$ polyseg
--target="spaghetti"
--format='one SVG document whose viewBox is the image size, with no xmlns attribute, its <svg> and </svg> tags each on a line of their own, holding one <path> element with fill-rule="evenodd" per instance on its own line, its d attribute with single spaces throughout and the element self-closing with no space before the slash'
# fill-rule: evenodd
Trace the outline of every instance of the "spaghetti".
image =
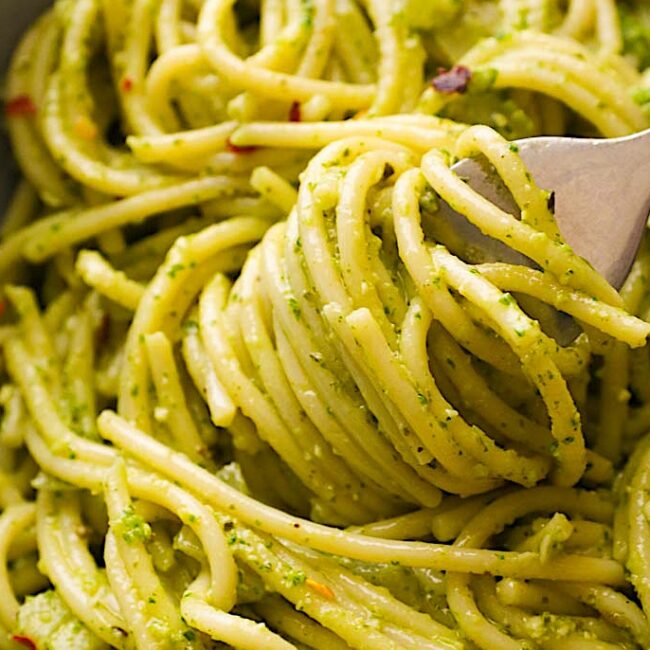
<svg viewBox="0 0 650 650">
<path fill-rule="evenodd" d="M 599 650 L 650 647 L 648 470 L 650 466 L 649 243 L 644 242 L 625 285 L 618 293 L 561 239 L 549 193 L 535 185 L 510 140 L 535 133 L 624 135 L 648 127 L 650 18 L 641 2 L 502 0 L 403 0 L 59 0 L 25 34 L 13 57 L 7 80 L 5 115 L 14 153 L 23 175 L 2 223 L 0 330 L 0 648 L 162 649 L 530 649 Z M 443 200 L 485 233 L 535 261 L 537 268 L 476 260 L 472 250 L 436 216 Z M 479 195 L 450 170 L 454 159 L 481 155 L 492 165 L 519 208 L 513 217 Z M 572 316 L 582 333 L 567 346 L 553 338 L 556 310 Z"/>
</svg>

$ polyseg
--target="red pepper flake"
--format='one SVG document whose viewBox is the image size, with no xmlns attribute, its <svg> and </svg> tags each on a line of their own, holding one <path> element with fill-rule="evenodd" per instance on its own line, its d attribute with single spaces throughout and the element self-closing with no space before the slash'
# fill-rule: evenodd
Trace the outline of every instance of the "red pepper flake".
<svg viewBox="0 0 650 650">
<path fill-rule="evenodd" d="M 291 106 L 289 112 L 289 122 L 301 122 L 301 107 L 299 102 L 294 101 Z"/>
<path fill-rule="evenodd" d="M 15 634 L 11 637 L 13 641 L 30 649 L 31 650 L 37 650 L 36 644 L 28 637 L 19 634 Z"/>
<path fill-rule="evenodd" d="M 443 94 L 464 93 L 467 89 L 472 76 L 471 69 L 461 65 L 457 65 L 448 70 L 443 68 L 439 68 L 437 76 L 432 79 L 431 83 L 435 90 Z"/>
<path fill-rule="evenodd" d="M 7 307 L 6 303 L 4 300 L 0 300 L 0 317 L 1 319 L 4 315 L 6 311 L 6 307 Z"/>
<path fill-rule="evenodd" d="M 6 102 L 5 107 L 5 115 L 9 117 L 32 115 L 36 113 L 37 109 L 33 101 L 29 95 L 25 94 L 21 94 Z"/>
<path fill-rule="evenodd" d="M 124 77 L 121 83 L 121 87 L 123 92 L 127 93 L 131 91 L 133 87 L 133 80 L 129 77 Z"/>
<path fill-rule="evenodd" d="M 226 144 L 226 151 L 237 154 L 247 154 L 256 151 L 259 147 L 253 145 L 251 146 L 239 146 L 232 143 L 228 137 Z"/>
<path fill-rule="evenodd" d="M 324 584 L 318 582 L 308 577 L 305 581 L 306 588 L 307 587 L 321 596 L 329 600 L 336 600 L 335 594 L 332 589 L 328 586 Z"/>
</svg>

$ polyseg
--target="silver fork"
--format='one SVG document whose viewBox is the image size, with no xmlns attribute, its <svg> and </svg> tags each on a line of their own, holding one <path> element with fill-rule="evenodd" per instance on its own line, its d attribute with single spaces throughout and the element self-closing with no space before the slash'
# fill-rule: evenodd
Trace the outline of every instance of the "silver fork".
<svg viewBox="0 0 650 650">
<path fill-rule="evenodd" d="M 560 232 L 577 253 L 586 259 L 616 288 L 620 288 L 628 274 L 641 241 L 650 210 L 650 129 L 637 134 L 615 139 L 588 139 L 557 137 L 537 137 L 516 141 L 521 155 L 538 186 L 553 192 L 555 213 Z M 448 220 L 473 251 L 478 251 L 477 261 L 504 261 L 532 265 L 530 260 L 497 241 L 485 236 L 463 217 L 444 204 L 439 214 Z M 514 202 L 497 177 L 480 160 L 464 159 L 454 165 L 453 170 L 481 194 L 509 212 L 516 213 Z"/>
</svg>

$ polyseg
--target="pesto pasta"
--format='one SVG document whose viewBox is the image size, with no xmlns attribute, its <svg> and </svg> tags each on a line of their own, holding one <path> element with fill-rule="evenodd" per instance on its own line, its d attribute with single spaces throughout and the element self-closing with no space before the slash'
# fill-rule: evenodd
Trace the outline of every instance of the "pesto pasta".
<svg viewBox="0 0 650 650">
<path fill-rule="evenodd" d="M 21 176 L 0 227 L 0 648 L 162 650 L 177 648 L 421 650 L 630 650 L 650 648 L 650 290 L 650 238 L 646 238 L 623 288 L 615 290 L 564 241 L 555 220 L 552 192 L 536 185 L 511 141 L 540 134 L 621 136 L 650 127 L 650 11 L 642 0 L 58 0 L 23 35 L 7 73 L 4 110 L 6 126 Z M 438 216 L 443 201 L 492 238 L 532 260 L 534 267 L 485 260 Z M 451 170 L 456 159 L 480 156 L 494 169 L 518 208 L 514 216 L 481 196 Z M 557 337 L 558 311 L 573 319 L 580 333 L 567 345 Z"/>
</svg>

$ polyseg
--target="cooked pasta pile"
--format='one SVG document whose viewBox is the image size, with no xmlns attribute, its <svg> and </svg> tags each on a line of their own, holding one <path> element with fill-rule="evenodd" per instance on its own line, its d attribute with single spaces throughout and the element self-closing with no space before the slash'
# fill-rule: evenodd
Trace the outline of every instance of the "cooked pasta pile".
<svg viewBox="0 0 650 650">
<path fill-rule="evenodd" d="M 619 137 L 650 126 L 650 20 L 646 3 L 603 0 L 66 0 L 59 0 L 23 36 L 13 58 L 5 88 L 5 122 L 22 176 L 2 222 L 0 245 L 0 648 L 161 650 L 222 648 L 261 649 L 601 650 L 650 648 L 650 369 L 650 240 L 644 242 L 625 285 L 617 292 L 563 240 L 555 221 L 552 193 L 536 186 L 511 140 L 543 133 Z M 533 260 L 534 267 L 482 259 L 440 216 L 443 201 L 492 238 Z M 479 195 L 450 169 L 455 161 L 472 155 L 488 160 L 518 207 L 513 216 Z M 580 334 L 568 344 L 557 337 L 558 310 L 572 318 Z"/>
</svg>

